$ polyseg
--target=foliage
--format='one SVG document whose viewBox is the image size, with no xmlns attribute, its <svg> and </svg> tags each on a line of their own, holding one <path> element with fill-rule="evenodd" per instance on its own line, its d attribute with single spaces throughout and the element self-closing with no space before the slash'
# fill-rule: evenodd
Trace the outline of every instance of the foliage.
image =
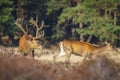
<svg viewBox="0 0 120 80">
<path fill-rule="evenodd" d="M 11 5 L 13 4 L 13 1 L 9 0 L 1 0 L 0 3 L 1 8 L 0 9 L 0 16 L 1 14 L 0 19 L 0 23 L 6 22 L 10 17 L 11 13 L 11 12 L 13 9 Z"/>
<path fill-rule="evenodd" d="M 105 0 L 107 1 L 101 0 L 97 0 L 99 1 L 94 0 L 88 1 L 90 0 L 85 0 L 83 1 L 79 4 L 73 7 L 68 7 L 63 9 L 63 11 L 60 16 L 59 19 L 59 24 L 61 24 L 67 20 L 73 19 L 73 20 L 75 24 L 82 23 L 88 26 L 85 26 L 81 29 L 77 28 L 76 30 L 78 34 L 82 34 L 81 33 L 84 35 L 91 35 L 95 36 L 100 39 L 106 39 L 114 42 L 115 40 L 119 38 L 120 25 L 116 24 L 118 23 L 119 10 L 118 6 L 120 2 L 119 0 Z M 115 14 L 116 11 L 116 16 Z"/>
<path fill-rule="evenodd" d="M 56 28 L 57 28 L 55 31 L 55 33 L 52 37 L 52 39 L 57 39 L 55 40 L 62 39 L 63 39 L 65 34 L 65 33 L 62 29 L 57 26 Z"/>
<path fill-rule="evenodd" d="M 7 29 L 8 31 L 10 27 L 11 29 L 11 22 L 13 19 L 12 14 L 13 8 L 12 3 L 13 5 L 13 1 L 11 0 L 0 0 L 0 27 L 1 25 L 0 30 L 1 32 Z"/>
<path fill-rule="evenodd" d="M 47 7 L 48 14 L 49 14 L 54 11 L 59 10 L 59 9 L 67 7 L 68 6 L 67 2 L 68 4 L 68 0 L 51 0 L 47 3 L 48 9 Z"/>
<path fill-rule="evenodd" d="M 21 17 L 25 19 L 30 19 L 28 18 L 32 17 L 37 20 L 36 17 L 38 18 L 38 23 L 40 24 L 42 19 L 43 20 L 44 20 L 46 25 L 49 25 L 50 27 L 48 31 L 46 27 L 46 35 L 53 34 L 49 36 L 47 36 L 55 39 L 62 39 L 66 37 L 67 33 L 67 28 L 65 27 L 71 27 L 71 25 L 76 29 L 76 33 L 80 35 L 81 34 L 84 36 L 94 36 L 100 40 L 106 39 L 106 40 L 110 41 L 115 42 L 115 40 L 119 40 L 120 30 L 120 19 L 119 21 L 120 13 L 120 8 L 119 10 L 120 4 L 120 0 L 19 0 L 1 0 L 0 3 L 0 30 L 3 34 L 3 31 L 7 30 L 11 33 L 15 33 L 13 32 L 18 28 L 12 24 L 13 20 L 19 17 Z M 83 23 L 83 27 L 81 29 L 79 23 Z M 28 22 L 24 24 L 29 24 Z M 13 7 L 14 5 L 14 9 Z"/>
<path fill-rule="evenodd" d="M 3 32 L 3 31 L 7 34 L 14 34 L 15 30 L 15 26 L 14 28 L 12 21 L 13 21 L 12 10 L 13 12 L 13 1 L 11 0 L 1 0 L 0 3 L 0 8 L 1 6 L 0 11 L 0 30 L 2 34 Z M 13 26 L 13 27 L 12 28 L 12 26 Z"/>
</svg>

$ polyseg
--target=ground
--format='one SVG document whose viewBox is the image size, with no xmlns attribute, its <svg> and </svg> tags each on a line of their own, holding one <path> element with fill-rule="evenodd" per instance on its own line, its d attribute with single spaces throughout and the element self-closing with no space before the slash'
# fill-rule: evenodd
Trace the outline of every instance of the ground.
<svg viewBox="0 0 120 80">
<path fill-rule="evenodd" d="M 40 56 L 35 56 L 35 58 L 36 60 L 40 60 L 44 62 L 53 62 L 53 57 L 55 54 L 52 53 L 46 54 L 43 53 L 41 54 L 41 50 L 38 49 L 35 50 L 35 54 L 39 54 Z M 118 51 L 117 53 L 110 53 L 105 55 L 107 55 L 107 57 L 111 58 L 112 60 L 114 60 L 115 62 L 120 63 L 120 49 L 119 48 L 117 49 Z M 70 62 L 72 62 L 72 63 L 77 63 L 82 61 L 83 57 L 72 54 L 70 58 Z M 65 57 L 57 58 L 57 62 L 64 62 L 65 61 Z M 15 54 L 21 54 L 17 52 L 17 50 L 18 48 L 13 48 L 15 52 L 16 51 Z M 59 52 L 56 52 L 59 53 Z M 41 54 L 41 55 L 40 54 Z"/>
</svg>

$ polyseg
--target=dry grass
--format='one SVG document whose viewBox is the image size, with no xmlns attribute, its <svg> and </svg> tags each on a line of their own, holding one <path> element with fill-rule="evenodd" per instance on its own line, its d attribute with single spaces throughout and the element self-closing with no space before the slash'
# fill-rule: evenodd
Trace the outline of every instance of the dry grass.
<svg viewBox="0 0 120 80">
<path fill-rule="evenodd" d="M 72 55 L 71 59 L 71 63 L 64 63 L 64 58 L 60 58 L 57 63 L 53 63 L 52 59 L 53 55 L 54 54 L 43 54 L 39 57 L 36 57 L 36 60 L 34 60 L 30 57 L 25 57 L 21 55 L 18 55 L 17 51 L 16 54 L 14 53 L 16 49 L 12 48 L 1 47 L 0 50 L 0 80 L 119 80 L 120 78 L 120 63 L 116 63 L 116 60 L 114 59 L 118 59 L 119 56 L 117 55 L 120 55 L 120 53 L 112 54 L 111 54 L 108 56 L 107 57 L 102 55 L 103 56 L 97 56 L 93 59 L 81 62 L 81 60 L 82 58 L 78 56 Z M 41 52 L 38 50 L 36 50 L 36 53 Z M 70 64 L 73 63 L 74 63 L 74 65 Z"/>
</svg>

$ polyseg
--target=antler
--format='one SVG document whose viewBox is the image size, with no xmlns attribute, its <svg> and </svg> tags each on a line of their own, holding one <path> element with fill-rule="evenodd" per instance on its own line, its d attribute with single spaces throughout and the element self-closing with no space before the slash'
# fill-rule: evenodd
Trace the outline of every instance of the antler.
<svg viewBox="0 0 120 80">
<path fill-rule="evenodd" d="M 13 23 L 15 24 L 22 30 L 24 34 L 28 34 L 27 33 L 19 22 L 18 24 L 18 20 L 20 23 L 21 19 L 22 18 L 17 18 L 17 20 Z"/>
<path fill-rule="evenodd" d="M 44 20 L 42 20 L 42 23 L 40 27 L 38 26 L 37 21 L 33 20 L 33 18 L 30 18 L 29 22 L 32 24 L 36 26 L 36 38 L 40 38 L 40 37 L 44 36 L 45 32 L 44 34 L 44 30 L 41 35 L 39 35 L 39 31 L 44 27 Z"/>
</svg>

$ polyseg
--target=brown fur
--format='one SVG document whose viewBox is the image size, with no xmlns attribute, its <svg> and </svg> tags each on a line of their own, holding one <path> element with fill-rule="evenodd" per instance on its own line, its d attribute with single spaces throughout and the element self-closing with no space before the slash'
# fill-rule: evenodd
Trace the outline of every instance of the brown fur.
<svg viewBox="0 0 120 80">
<path fill-rule="evenodd" d="M 72 53 L 80 56 L 83 56 L 84 58 L 85 59 L 92 56 L 93 55 L 97 54 L 98 53 L 107 53 L 114 50 L 110 44 L 108 44 L 102 47 L 97 47 L 92 45 L 92 44 L 85 42 L 76 41 L 72 40 L 63 40 L 65 41 L 61 41 L 59 44 L 60 50 L 60 54 L 54 56 L 54 62 L 57 57 L 66 56 L 66 60 L 69 61 L 69 59 Z"/>
<path fill-rule="evenodd" d="M 40 46 L 37 41 L 38 40 L 33 39 L 32 35 L 26 35 L 26 34 L 22 36 L 19 41 L 19 51 L 23 53 L 25 54 L 23 55 L 29 55 L 27 54 L 32 52 L 33 58 L 34 56 L 34 49 L 40 47 Z"/>
</svg>

